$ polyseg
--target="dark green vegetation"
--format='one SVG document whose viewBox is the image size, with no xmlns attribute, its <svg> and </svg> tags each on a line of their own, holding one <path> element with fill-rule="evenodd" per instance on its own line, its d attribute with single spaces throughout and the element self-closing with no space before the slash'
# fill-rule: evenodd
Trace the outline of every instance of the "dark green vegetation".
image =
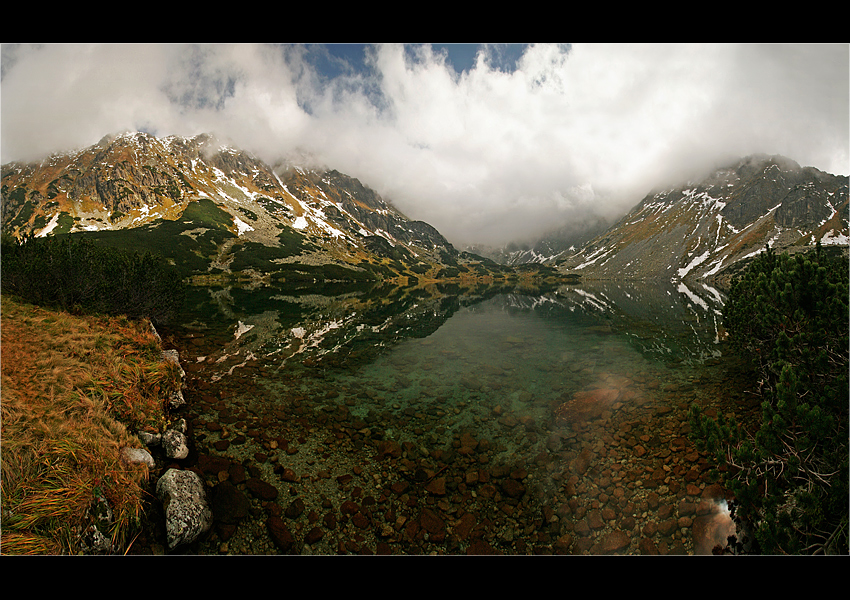
<svg viewBox="0 0 850 600">
<path fill-rule="evenodd" d="M 736 496 L 738 521 L 754 537 L 751 551 L 766 554 L 848 553 L 848 322 L 848 260 L 830 254 L 819 246 L 815 251 L 793 257 L 768 250 L 753 261 L 743 275 L 734 280 L 723 315 L 733 348 L 748 360 L 762 400 L 760 422 L 749 428 L 728 418 L 710 419 L 695 408 L 690 413 L 694 441 L 714 455 L 719 467 L 725 469 L 724 482 Z"/>
<path fill-rule="evenodd" d="M 147 318 L 156 323 L 166 322 L 178 310 L 184 296 L 184 285 L 178 273 L 160 257 L 151 253 L 117 249 L 96 244 L 89 239 L 66 235 L 41 238 L 27 237 L 20 241 L 4 235 L 2 239 L 2 290 L 4 294 L 12 294 L 34 304 L 76 313 L 123 315 L 136 319 Z"/>
<path fill-rule="evenodd" d="M 173 221 L 161 219 L 155 222 L 140 227 L 115 230 L 105 230 L 72 235 L 82 235 L 103 245 L 118 249 L 131 248 L 158 255 L 174 266 L 181 276 L 185 278 L 194 273 L 207 271 L 211 261 L 217 256 L 219 247 L 225 240 L 237 237 L 228 229 L 232 223 L 231 216 L 206 198 L 189 203 L 181 218 Z"/>
</svg>

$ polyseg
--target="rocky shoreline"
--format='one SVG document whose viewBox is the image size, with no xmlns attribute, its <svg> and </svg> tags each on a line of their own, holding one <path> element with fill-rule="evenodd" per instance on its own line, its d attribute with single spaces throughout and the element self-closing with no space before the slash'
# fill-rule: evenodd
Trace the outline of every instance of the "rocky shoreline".
<svg viewBox="0 0 850 600">
<path fill-rule="evenodd" d="M 140 463 L 146 465 L 150 473 L 161 473 L 149 491 L 161 504 L 161 522 L 153 525 L 150 518 L 146 519 L 145 529 L 159 529 L 166 534 L 167 548 L 171 550 L 185 544 L 190 544 L 208 531 L 212 525 L 213 517 L 208 503 L 203 481 L 194 471 L 182 468 L 179 463 L 186 460 L 190 453 L 190 441 L 185 418 L 176 417 L 161 433 L 136 432 L 145 448 L 121 448 L 122 459 L 128 463 Z M 182 391 L 186 388 L 186 373 L 182 368 L 177 350 L 169 349 L 162 352 L 163 361 L 174 363 L 178 368 L 181 387 L 172 393 L 167 400 L 169 412 L 177 413 L 187 404 Z M 112 550 L 106 536 L 99 535 L 101 542 L 88 550 L 98 553 Z M 162 553 L 158 544 L 154 543 L 147 549 Z M 161 345 L 162 340 L 151 323 L 151 327 Z M 157 468 L 158 463 L 165 468 Z"/>
</svg>

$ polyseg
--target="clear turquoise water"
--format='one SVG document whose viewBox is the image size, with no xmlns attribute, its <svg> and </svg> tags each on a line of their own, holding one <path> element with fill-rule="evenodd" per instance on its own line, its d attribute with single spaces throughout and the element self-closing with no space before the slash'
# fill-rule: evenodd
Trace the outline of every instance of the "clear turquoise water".
<svg viewBox="0 0 850 600">
<path fill-rule="evenodd" d="M 198 290 L 192 310 L 174 332 L 194 376 L 210 383 L 235 415 L 278 415 L 295 407 L 311 423 L 299 438 L 312 449 L 313 463 L 297 463 L 301 471 L 346 470 L 354 463 L 370 464 L 378 441 L 392 440 L 405 445 L 410 462 L 426 461 L 435 449 L 457 449 L 463 433 L 487 444 L 486 464 L 522 465 L 532 468 L 524 501 L 563 509 L 557 532 L 581 539 L 576 530 L 588 511 L 610 506 L 617 516 L 606 528 L 572 544 L 570 553 L 592 553 L 603 531 L 631 526 L 628 553 L 636 553 L 643 521 L 656 519 L 645 498 L 651 490 L 675 504 L 683 500 L 685 461 L 668 455 L 674 440 L 681 440 L 686 410 L 694 401 L 710 407 L 728 387 L 718 332 L 723 295 L 707 286 L 597 282 L 535 294 L 482 290 L 463 296 L 431 291 L 356 290 L 327 295 L 288 290 Z M 663 548 L 695 551 L 687 530 L 653 540 Z M 262 445 L 249 437 L 248 442 L 223 452 L 234 460 L 247 462 Z M 376 491 L 401 478 L 383 463 L 375 475 Z M 584 449 L 595 457 L 592 469 L 578 478 L 574 462 Z M 646 486 L 643 481 L 667 463 L 668 476 L 661 485 Z M 296 460 L 281 454 L 276 463 L 264 463 L 258 468 L 277 483 L 272 467 Z M 457 498 L 468 496 L 461 472 L 449 483 Z M 204 450 L 220 438 L 215 433 L 202 433 L 197 444 Z M 504 552 L 521 551 L 514 534 L 499 548 Z M 269 545 L 242 539 L 243 549 L 255 543 L 252 552 L 266 553 Z M 397 539 L 400 554 L 425 551 Z M 460 553 L 464 546 L 431 548 L 437 553 Z M 601 397 L 576 408 L 576 398 Z M 482 498 L 473 494 L 471 503 L 483 512 Z M 332 553 L 335 547 L 319 545 L 313 552 Z M 266 416 L 267 439 L 276 432 Z M 341 424 L 326 416 L 345 412 Z M 325 498 L 342 492 L 326 489 L 319 494 Z M 647 448 L 639 457 L 632 449 L 637 445 Z M 208 409 L 201 420 L 218 417 Z M 346 441 L 335 449 L 333 439 Z"/>
</svg>

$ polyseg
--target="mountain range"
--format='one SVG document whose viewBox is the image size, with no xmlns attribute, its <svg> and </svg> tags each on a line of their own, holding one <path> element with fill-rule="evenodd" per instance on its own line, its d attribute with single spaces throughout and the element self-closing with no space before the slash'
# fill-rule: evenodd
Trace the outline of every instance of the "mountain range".
<svg viewBox="0 0 850 600">
<path fill-rule="evenodd" d="M 847 247 L 850 216 L 848 209 L 848 177 L 828 174 L 811 167 L 804 167 L 783 156 L 754 155 L 717 169 L 703 179 L 648 194 L 628 214 L 602 233 L 551 260 L 561 272 L 580 274 L 583 279 L 712 279 L 722 283 L 768 245 L 778 251 L 796 252 L 809 250 L 817 243 Z"/>
<path fill-rule="evenodd" d="M 516 264 L 539 275 L 554 274 L 592 279 L 710 278 L 727 276 L 767 245 L 792 252 L 809 248 L 819 241 L 824 245 L 848 243 L 848 177 L 831 175 L 780 156 L 750 156 L 716 170 L 704 178 L 669 189 L 651 192 L 617 223 L 569 223 L 532 245 L 458 250 L 431 225 L 409 218 L 359 180 L 334 170 L 264 162 L 209 135 L 160 138 L 141 132 L 108 135 L 93 146 L 26 164 L 14 162 L 2 165 L 2 232 L 16 237 L 81 234 L 111 245 L 147 249 L 162 255 L 189 277 L 233 277 L 295 281 L 380 279 L 493 281 L 517 277 Z"/>
<path fill-rule="evenodd" d="M 16 237 L 73 234 L 82 234 L 107 244 L 145 249 L 160 253 L 188 276 L 232 276 L 294 280 L 347 280 L 399 278 L 427 279 L 499 277 L 506 273 L 499 264 L 456 249 L 431 225 L 408 218 L 360 181 L 333 170 L 303 168 L 290 165 L 270 165 L 207 134 L 186 138 L 175 136 L 160 138 L 141 132 L 108 135 L 94 145 L 72 153 L 56 154 L 38 163 L 8 163 L 2 167 L 2 232 Z"/>
</svg>

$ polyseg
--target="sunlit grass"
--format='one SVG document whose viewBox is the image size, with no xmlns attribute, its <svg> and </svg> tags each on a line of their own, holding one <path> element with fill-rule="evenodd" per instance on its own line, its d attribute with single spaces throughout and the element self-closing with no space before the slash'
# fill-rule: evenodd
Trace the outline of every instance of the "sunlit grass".
<svg viewBox="0 0 850 600">
<path fill-rule="evenodd" d="M 124 463 L 119 452 L 124 447 L 141 447 L 135 432 L 145 429 L 160 430 L 164 422 L 165 398 L 180 385 L 176 366 L 163 360 L 159 342 L 148 322 L 133 323 L 125 318 L 83 317 L 46 310 L 2 296 L 2 440 L 2 537 L 1 554 L 35 554 L 78 553 L 80 535 L 91 523 L 90 509 L 98 497 L 107 499 L 114 513 L 111 530 L 105 533 L 119 550 L 127 545 L 134 528 L 141 522 L 148 467 Z"/>
</svg>

